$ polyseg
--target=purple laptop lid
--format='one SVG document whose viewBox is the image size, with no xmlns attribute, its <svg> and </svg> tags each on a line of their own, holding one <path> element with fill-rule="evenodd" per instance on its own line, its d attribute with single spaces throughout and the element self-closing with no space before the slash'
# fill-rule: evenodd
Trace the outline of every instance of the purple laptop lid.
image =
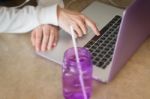
<svg viewBox="0 0 150 99">
<path fill-rule="evenodd" d="M 113 79 L 115 75 L 120 69 L 134 53 L 137 49 L 145 40 L 145 39 L 149 37 L 150 33 L 150 0 L 135 0 L 125 11 L 123 17 L 119 32 L 116 45 L 112 62 L 112 66 L 109 78 L 109 81 Z"/>
</svg>

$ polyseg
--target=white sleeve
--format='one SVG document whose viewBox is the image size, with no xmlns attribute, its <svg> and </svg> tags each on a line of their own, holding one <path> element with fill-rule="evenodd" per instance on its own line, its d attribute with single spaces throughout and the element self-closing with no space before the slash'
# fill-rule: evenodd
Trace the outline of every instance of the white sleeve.
<svg viewBox="0 0 150 99">
<path fill-rule="evenodd" d="M 52 24 L 57 26 L 58 25 L 57 14 L 57 5 L 52 5 L 54 6 L 40 7 L 41 6 L 35 7 L 31 6 L 27 6 L 21 9 L 11 8 L 4 7 L 0 7 L 0 33 L 23 33 L 28 32 L 40 25 L 43 24 Z"/>
</svg>

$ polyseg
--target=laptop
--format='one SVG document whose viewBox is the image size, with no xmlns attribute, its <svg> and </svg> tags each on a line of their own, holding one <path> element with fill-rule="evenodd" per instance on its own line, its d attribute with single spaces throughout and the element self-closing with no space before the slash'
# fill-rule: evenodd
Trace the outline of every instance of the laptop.
<svg viewBox="0 0 150 99">
<path fill-rule="evenodd" d="M 80 47 L 84 47 L 88 49 L 91 52 L 93 64 L 93 78 L 102 82 L 107 82 L 111 81 L 124 65 L 127 61 L 133 54 L 136 50 L 144 41 L 149 35 L 148 27 L 144 27 L 143 20 L 139 21 L 140 19 L 145 17 L 143 16 L 144 12 L 140 12 L 143 13 L 142 16 L 138 10 L 138 9 L 145 11 L 144 7 L 142 4 L 147 4 L 145 3 L 141 3 L 142 0 L 136 0 L 136 2 L 134 2 L 124 11 L 121 9 L 104 4 L 97 1 L 94 2 L 82 11 L 85 15 L 94 20 L 101 31 L 100 30 L 101 34 L 100 36 L 95 36 L 95 35 L 91 29 L 88 29 L 88 34 L 81 38 L 77 38 L 77 45 Z M 64 52 L 69 48 L 73 47 L 71 36 L 67 33 L 65 33 L 62 29 L 60 32 L 60 38 L 57 46 L 52 51 L 44 52 L 37 52 L 38 55 L 62 65 Z M 146 21 L 149 26 L 150 22 Z M 142 23 L 138 24 L 138 22 L 142 22 Z M 148 10 L 148 9 L 146 11 L 150 12 Z M 139 15 L 138 17 L 135 15 Z M 148 0 L 147 1 L 150 3 Z"/>
</svg>

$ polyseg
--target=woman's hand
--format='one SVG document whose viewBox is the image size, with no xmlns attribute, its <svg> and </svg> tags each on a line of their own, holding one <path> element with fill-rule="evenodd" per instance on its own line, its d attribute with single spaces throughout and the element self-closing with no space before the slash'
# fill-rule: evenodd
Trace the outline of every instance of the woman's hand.
<svg viewBox="0 0 150 99">
<path fill-rule="evenodd" d="M 80 13 L 67 10 L 63 8 L 58 7 L 58 21 L 59 27 L 60 27 L 67 32 L 70 33 L 70 26 L 72 26 L 78 37 L 82 37 L 85 33 L 86 35 L 87 30 L 87 26 L 88 26 L 93 30 L 96 35 L 99 35 L 100 34 L 98 29 L 95 23 L 87 17 L 83 15 Z"/>
<path fill-rule="evenodd" d="M 58 31 L 59 33 L 59 28 L 55 26 L 51 25 L 42 25 L 38 27 L 33 30 L 31 34 L 31 41 L 33 46 L 35 47 L 36 51 L 45 51 L 50 50 L 56 46 L 58 41 L 59 34 Z"/>
</svg>

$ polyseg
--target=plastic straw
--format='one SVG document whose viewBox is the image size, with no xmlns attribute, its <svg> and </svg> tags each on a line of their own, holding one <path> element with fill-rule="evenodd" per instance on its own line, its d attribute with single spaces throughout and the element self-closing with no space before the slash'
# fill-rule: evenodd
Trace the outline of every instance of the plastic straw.
<svg viewBox="0 0 150 99">
<path fill-rule="evenodd" d="M 83 75 L 80 62 L 79 60 L 79 56 L 77 48 L 77 46 L 75 38 L 75 33 L 72 26 L 70 26 L 72 39 L 73 43 L 74 51 L 75 49 L 75 54 L 77 65 L 77 66 L 79 73 L 79 78 L 80 82 L 83 95 L 84 99 L 87 99 L 87 96 L 84 83 L 83 79 Z"/>
</svg>

